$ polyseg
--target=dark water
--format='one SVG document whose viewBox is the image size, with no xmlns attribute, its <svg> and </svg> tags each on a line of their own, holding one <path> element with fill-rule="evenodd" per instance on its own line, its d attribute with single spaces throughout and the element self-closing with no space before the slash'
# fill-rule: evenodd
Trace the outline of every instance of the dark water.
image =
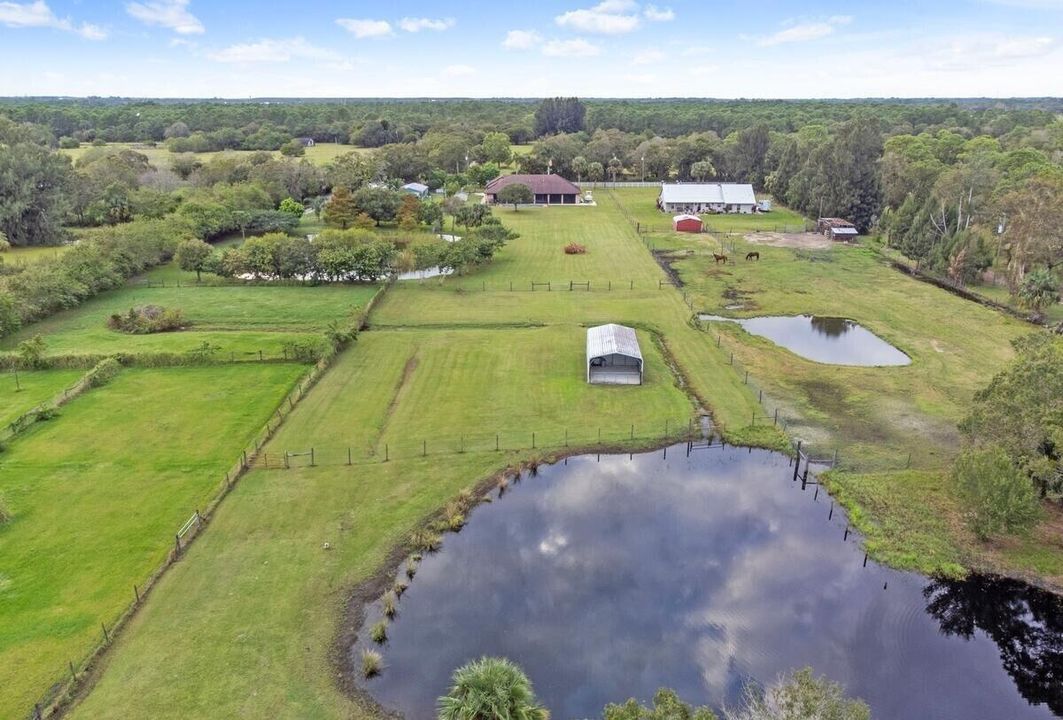
<svg viewBox="0 0 1063 720">
<path fill-rule="evenodd" d="M 682 444 L 662 453 L 576 458 L 525 477 L 494 502 L 476 509 L 461 534 L 445 536 L 443 550 L 425 558 L 390 627 L 383 674 L 364 684 L 378 701 L 414 720 L 429 720 L 454 668 L 482 655 L 505 655 L 523 666 L 555 719 L 598 718 L 604 705 L 633 696 L 647 702 L 659 686 L 675 687 L 686 700 L 715 707 L 736 702 L 746 681 L 769 682 L 782 672 L 809 664 L 869 703 L 876 719 L 1050 718 L 1063 713 L 1063 600 L 1016 582 L 980 578 L 950 583 L 867 564 L 854 534 L 845 540 L 846 519 L 824 491 L 795 482 L 787 458 L 769 452 L 718 446 L 696 450 L 688 457 Z M 369 610 L 365 628 L 381 617 L 376 605 Z M 364 644 L 351 648 L 356 665 Z"/>
<path fill-rule="evenodd" d="M 797 316 L 768 316 L 739 319 L 710 315 L 699 315 L 701 320 L 737 322 L 750 334 L 762 336 L 802 357 L 821 363 L 862 366 L 894 366 L 911 364 L 908 356 L 854 321 L 844 318 L 801 315 Z"/>
</svg>

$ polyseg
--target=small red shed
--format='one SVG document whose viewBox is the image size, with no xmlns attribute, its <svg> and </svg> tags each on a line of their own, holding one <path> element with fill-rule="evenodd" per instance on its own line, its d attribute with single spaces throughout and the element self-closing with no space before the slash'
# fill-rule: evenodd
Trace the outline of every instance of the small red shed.
<svg viewBox="0 0 1063 720">
<path fill-rule="evenodd" d="M 698 216 L 689 214 L 681 214 L 673 217 L 673 229 L 678 232 L 685 232 L 698 233 L 702 232 L 703 226 L 702 220 Z"/>
</svg>

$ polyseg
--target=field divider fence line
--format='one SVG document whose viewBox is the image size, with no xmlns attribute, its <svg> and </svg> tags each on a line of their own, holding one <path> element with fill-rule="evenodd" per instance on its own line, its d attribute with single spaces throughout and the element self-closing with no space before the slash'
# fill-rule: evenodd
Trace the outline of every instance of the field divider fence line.
<svg viewBox="0 0 1063 720">
<path fill-rule="evenodd" d="M 99 622 L 102 632 L 96 644 L 76 663 L 72 658 L 63 669 L 63 676 L 35 703 L 30 716 L 38 720 L 59 716 L 95 679 L 103 654 L 111 647 L 169 567 L 179 560 L 193 542 L 206 528 L 220 505 L 244 474 L 253 467 L 256 455 L 275 434 L 286 419 L 331 366 L 336 357 L 356 338 L 356 334 L 367 326 L 369 314 L 391 285 L 385 283 L 350 324 L 348 334 L 332 344 L 331 349 L 311 367 L 280 402 L 276 410 L 242 450 L 237 459 L 225 472 L 217 490 L 203 510 L 196 508 L 191 516 L 174 533 L 164 560 L 141 584 L 133 584 L 131 591 L 132 600 L 107 627 L 106 621 Z"/>
</svg>

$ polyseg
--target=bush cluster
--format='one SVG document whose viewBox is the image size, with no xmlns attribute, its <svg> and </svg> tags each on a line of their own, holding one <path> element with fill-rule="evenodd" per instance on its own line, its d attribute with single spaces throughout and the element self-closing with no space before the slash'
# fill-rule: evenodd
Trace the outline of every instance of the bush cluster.
<svg viewBox="0 0 1063 720">
<path fill-rule="evenodd" d="M 108 328 L 131 334 L 149 334 L 179 330 L 187 326 L 183 313 L 180 309 L 168 309 L 155 304 L 131 308 L 125 315 L 115 314 L 111 315 L 107 322 Z"/>
</svg>

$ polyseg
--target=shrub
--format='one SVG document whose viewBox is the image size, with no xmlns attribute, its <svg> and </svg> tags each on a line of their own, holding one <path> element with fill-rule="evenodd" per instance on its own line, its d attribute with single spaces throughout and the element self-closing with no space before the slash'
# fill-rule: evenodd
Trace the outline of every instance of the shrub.
<svg viewBox="0 0 1063 720">
<path fill-rule="evenodd" d="M 439 549 L 442 544 L 442 539 L 439 533 L 429 529 L 423 529 L 415 532 L 411 539 L 413 546 L 421 551 L 433 552 Z"/>
<path fill-rule="evenodd" d="M 382 644 L 386 642 L 387 638 L 387 630 L 388 624 L 386 620 L 380 620 L 371 627 L 369 635 L 372 641 L 378 644 Z"/>
<path fill-rule="evenodd" d="M 390 591 L 385 593 L 381 600 L 383 614 L 390 619 L 395 617 L 397 613 L 397 608 L 398 600 L 393 592 Z"/>
<path fill-rule="evenodd" d="M 408 588 L 408 583 L 404 581 L 400 580 L 396 580 L 392 587 L 392 592 L 397 596 L 395 597 L 400 598 L 403 594 Z"/>
<path fill-rule="evenodd" d="M 109 328 L 130 334 L 149 334 L 179 330 L 187 326 L 182 311 L 178 309 L 168 309 L 154 304 L 131 308 L 126 315 L 115 314 L 110 317 L 107 324 Z"/>
<path fill-rule="evenodd" d="M 578 243 L 572 242 L 565 246 L 564 249 L 565 254 L 573 255 L 578 254 L 586 254 L 586 247 L 583 245 Z"/>
<path fill-rule="evenodd" d="M 1004 451 L 997 446 L 987 449 L 968 450 L 959 457 L 953 467 L 953 476 L 960 487 L 969 508 L 971 527 L 980 538 L 985 539 L 997 534 L 1014 534 L 1024 532 L 1033 527 L 1039 519 L 1041 510 L 1036 488 L 1012 462 Z"/>
<path fill-rule="evenodd" d="M 744 706 L 740 710 L 726 712 L 728 720 L 803 720 L 807 718 L 830 718 L 834 720 L 870 720 L 871 716 L 869 707 L 861 700 L 846 697 L 842 686 L 823 677 L 815 677 L 811 669 L 806 667 L 791 674 L 784 675 L 772 685 L 762 690 L 753 685 L 747 685 L 744 700 Z"/>
<path fill-rule="evenodd" d="M 106 384 L 116 377 L 122 368 L 122 366 L 117 359 L 112 357 L 102 360 L 85 375 L 85 380 L 89 388 L 94 388 L 102 386 Z"/>
<path fill-rule="evenodd" d="M 530 681 L 519 667 L 507 659 L 485 657 L 462 666 L 454 673 L 452 687 L 438 702 L 438 720 L 466 720 L 470 718 L 481 720 L 548 720 L 549 712 L 538 703 Z"/>
<path fill-rule="evenodd" d="M 383 657 L 379 652 L 369 649 L 364 649 L 362 655 L 362 672 L 365 678 L 371 678 L 379 674 L 383 668 Z"/>
<path fill-rule="evenodd" d="M 405 572 L 408 579 L 413 579 L 417 571 L 419 565 L 420 557 L 419 555 L 413 555 L 406 560 Z"/>
</svg>

